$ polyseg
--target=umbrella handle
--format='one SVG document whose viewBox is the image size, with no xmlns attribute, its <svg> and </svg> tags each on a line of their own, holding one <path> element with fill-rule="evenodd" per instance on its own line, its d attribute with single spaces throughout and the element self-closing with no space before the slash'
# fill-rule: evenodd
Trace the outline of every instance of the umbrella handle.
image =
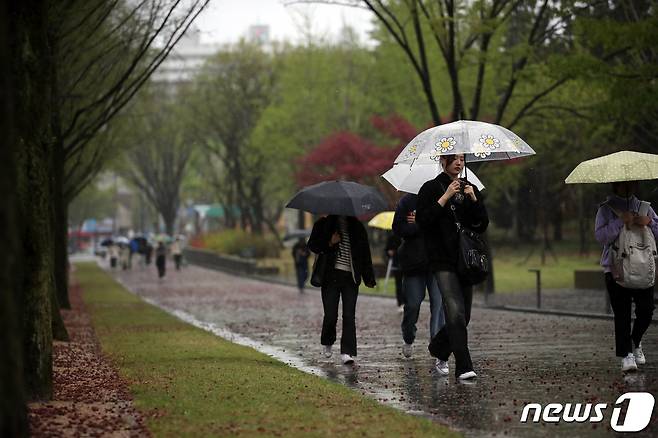
<svg viewBox="0 0 658 438">
<path fill-rule="evenodd" d="M 389 259 L 386 272 L 384 284 L 384 291 L 387 291 L 387 285 L 390 275 L 392 268 L 393 259 L 391 258 L 389 258 Z"/>
</svg>

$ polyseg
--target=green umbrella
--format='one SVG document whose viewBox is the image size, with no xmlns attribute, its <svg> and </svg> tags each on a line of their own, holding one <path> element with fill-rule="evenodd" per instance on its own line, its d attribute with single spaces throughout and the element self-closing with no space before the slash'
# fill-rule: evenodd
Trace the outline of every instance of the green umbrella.
<svg viewBox="0 0 658 438">
<path fill-rule="evenodd" d="M 575 168 L 565 180 L 566 184 L 579 183 L 605 183 L 614 182 L 647 180 L 658 179 L 658 155 L 631 151 L 622 151 L 582 162 Z"/>
</svg>

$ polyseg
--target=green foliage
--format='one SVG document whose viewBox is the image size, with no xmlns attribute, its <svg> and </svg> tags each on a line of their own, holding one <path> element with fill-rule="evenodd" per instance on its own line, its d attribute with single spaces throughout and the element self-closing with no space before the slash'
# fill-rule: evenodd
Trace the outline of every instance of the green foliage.
<svg viewBox="0 0 658 438">
<path fill-rule="evenodd" d="M 278 241 L 274 238 L 270 236 L 254 234 L 238 229 L 232 229 L 206 235 L 202 239 L 204 248 L 224 254 L 247 257 L 260 258 L 270 257 L 278 255 L 280 248 Z"/>
<path fill-rule="evenodd" d="M 87 219 L 95 219 L 100 220 L 110 216 L 114 213 L 115 207 L 112 190 L 108 188 L 104 190 L 93 184 L 88 186 L 69 204 L 69 221 L 76 226 L 80 226 Z"/>
<path fill-rule="evenodd" d="M 259 144 L 253 141 L 251 137 L 254 129 L 268 103 L 273 99 L 276 76 L 271 56 L 255 45 L 242 42 L 217 54 L 207 62 L 189 90 L 190 101 L 187 122 L 194 128 L 196 141 L 202 146 L 208 161 L 201 169 L 217 190 L 219 201 L 226 206 L 238 206 L 242 214 L 242 226 L 250 225 L 256 232 L 263 232 L 264 222 L 274 223 L 279 216 L 269 210 L 266 201 L 269 197 L 266 177 L 277 167 L 277 158 L 267 143 Z"/>
<path fill-rule="evenodd" d="M 458 435 L 431 421 L 384 406 L 343 386 L 294 369 L 252 349 L 234 344 L 186 324 L 141 300 L 121 287 L 92 264 L 79 264 L 77 272 L 92 319 L 103 349 L 118 367 L 120 374 L 130 382 L 130 388 L 137 406 L 147 420 L 147 427 L 156 436 L 223 436 L 239 434 L 250 436 L 289 436 L 294 437 L 355 435 L 362 436 L 391 436 L 441 437 Z M 336 421 L 341 418 L 349 418 L 350 422 Z"/>
</svg>

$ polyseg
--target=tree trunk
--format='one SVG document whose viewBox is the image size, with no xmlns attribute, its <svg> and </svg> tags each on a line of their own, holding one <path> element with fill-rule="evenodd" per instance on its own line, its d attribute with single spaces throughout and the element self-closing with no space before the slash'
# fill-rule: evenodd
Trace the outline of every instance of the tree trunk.
<svg viewBox="0 0 658 438">
<path fill-rule="evenodd" d="M 23 205 L 23 233 L 24 253 L 26 257 L 25 274 L 23 285 L 23 317 L 25 337 L 24 341 L 25 355 L 25 369 L 27 389 L 31 398 L 50 398 L 52 390 L 52 299 L 54 292 L 54 258 L 52 226 L 50 212 L 52 208 L 49 186 L 49 147 L 35 143 L 39 140 L 32 138 L 25 141 L 21 157 L 21 167 L 24 173 L 22 183 L 18 193 Z"/>
<path fill-rule="evenodd" d="M 168 210 L 169 211 L 165 211 L 161 212 L 165 226 L 165 231 L 167 235 L 172 236 L 174 235 L 175 219 L 176 219 L 175 215 L 175 211 L 172 215 L 172 212 Z"/>
<path fill-rule="evenodd" d="M 563 240 L 563 231 L 562 227 L 563 223 L 562 206 L 560 201 L 555 210 L 553 220 L 553 227 L 554 225 L 553 234 L 553 241 L 559 242 Z"/>
<path fill-rule="evenodd" d="M 0 130 L 3 134 L 3 140 L 0 144 L 0 197 L 4 205 L 0 212 L 0 244 L 3 249 L 0 253 L 0 344 L 5 352 L 0 363 L 0 392 L 2 399 L 0 406 L 0 436 L 23 438 L 28 436 L 28 422 L 24 387 L 22 339 L 23 335 L 19 321 L 19 307 L 22 277 L 22 258 L 19 223 L 20 219 L 20 205 L 16 196 L 16 185 L 18 164 L 19 138 L 16 128 L 14 109 L 20 98 L 16 92 L 16 88 L 20 83 L 20 79 L 13 77 L 15 66 L 20 59 L 11 50 L 20 40 L 19 35 L 11 22 L 16 19 L 15 12 L 6 2 L 0 8 Z"/>
<path fill-rule="evenodd" d="M 582 187 L 578 187 L 578 210 L 579 232 L 579 254 L 582 256 L 587 256 L 589 252 L 588 249 L 587 239 L 587 235 L 590 231 L 589 220 L 585 215 L 586 210 L 584 205 L 585 201 L 584 191 L 583 191 Z"/>
<path fill-rule="evenodd" d="M 15 64 L 17 82 L 16 87 L 20 97 L 17 104 L 18 110 L 17 124 L 21 141 L 18 167 L 19 174 L 16 191 L 22 211 L 20 237 L 23 243 L 24 267 L 21 283 L 22 292 L 21 317 L 23 324 L 23 338 L 25 383 L 28 397 L 34 399 L 50 398 L 52 391 L 52 353 L 51 298 L 54 291 L 53 235 L 52 224 L 53 215 L 52 194 L 52 134 L 50 124 L 50 79 L 52 58 L 49 49 L 47 36 L 49 9 L 48 1 L 33 0 L 16 3 L 17 10 L 12 21 L 18 52 Z"/>
<path fill-rule="evenodd" d="M 55 288 L 52 289 L 52 290 L 50 303 L 52 336 L 54 340 L 68 342 L 70 339 L 60 312 L 61 306 L 59 303 Z"/>
<path fill-rule="evenodd" d="M 54 210 L 54 256 L 55 268 L 54 272 L 55 278 L 56 295 L 61 308 L 70 309 L 70 305 L 68 289 L 68 204 L 64 197 L 64 151 L 60 141 L 55 145 L 54 160 L 53 196 Z"/>
<path fill-rule="evenodd" d="M 252 228 L 252 232 L 262 235 L 264 230 L 264 211 L 262 191 L 262 186 L 261 179 L 257 177 L 252 180 L 251 195 L 251 203 L 253 214 L 253 218 L 254 222 Z"/>
</svg>

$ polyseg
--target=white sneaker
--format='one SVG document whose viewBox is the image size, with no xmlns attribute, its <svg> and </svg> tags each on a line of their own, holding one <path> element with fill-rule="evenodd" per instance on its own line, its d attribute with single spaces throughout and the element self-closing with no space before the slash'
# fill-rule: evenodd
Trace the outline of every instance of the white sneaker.
<svg viewBox="0 0 658 438">
<path fill-rule="evenodd" d="M 437 373 L 444 376 L 449 374 L 449 368 L 448 361 L 444 361 L 437 358 L 436 360 L 435 367 Z"/>
<path fill-rule="evenodd" d="M 629 353 L 626 357 L 622 358 L 622 371 L 624 372 L 631 371 L 635 371 L 637 370 L 637 366 L 634 354 L 633 353 Z"/>
<path fill-rule="evenodd" d="M 459 374 L 459 379 L 464 380 L 472 379 L 478 376 L 477 375 L 474 371 L 469 371 L 464 373 L 463 372 L 460 376 Z"/>
<path fill-rule="evenodd" d="M 341 354 L 341 359 L 343 364 L 347 365 L 350 364 L 354 364 L 355 361 L 354 361 L 353 357 L 347 354 Z"/>
<path fill-rule="evenodd" d="M 323 353 L 326 358 L 330 358 L 332 355 L 332 346 L 330 345 L 323 345 Z"/>
<path fill-rule="evenodd" d="M 398 310 L 397 308 L 398 313 L 403 313 L 404 311 L 404 305 L 402 305 L 398 306 Z"/>
<path fill-rule="evenodd" d="M 643 365 L 646 363 L 646 359 L 642 349 L 642 347 L 641 342 L 639 346 L 633 350 L 633 357 L 634 355 L 636 365 Z"/>
<path fill-rule="evenodd" d="M 402 347 L 402 355 L 403 353 L 404 357 L 409 358 L 412 356 L 413 350 L 413 344 L 410 344 L 404 343 Z"/>
</svg>

